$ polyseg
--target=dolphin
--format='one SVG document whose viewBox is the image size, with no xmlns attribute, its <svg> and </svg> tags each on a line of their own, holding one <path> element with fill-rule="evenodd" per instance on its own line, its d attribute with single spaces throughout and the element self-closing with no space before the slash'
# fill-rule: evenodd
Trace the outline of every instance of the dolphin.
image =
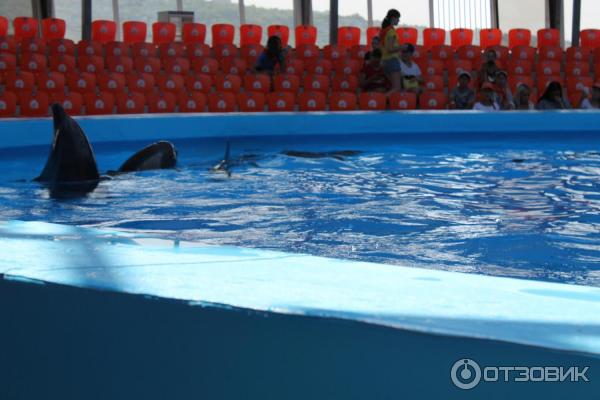
<svg viewBox="0 0 600 400">
<path fill-rule="evenodd" d="M 51 191 L 84 192 L 92 191 L 97 186 L 100 176 L 92 147 L 83 131 L 75 120 L 68 116 L 62 106 L 58 104 L 52 104 L 53 122 L 53 140 L 47 161 L 40 175 L 34 179 L 50 187 Z"/>
<path fill-rule="evenodd" d="M 361 151 L 347 150 L 334 151 L 326 152 L 318 152 L 300 151 L 288 150 L 281 153 L 291 157 L 308 158 L 312 159 L 327 158 L 332 158 L 337 160 L 344 161 L 346 157 L 350 157 L 358 155 L 362 153 Z"/>
<path fill-rule="evenodd" d="M 138 151 L 124 162 L 118 170 L 117 172 L 120 173 L 158 169 L 175 168 L 177 161 L 177 152 L 173 144 L 167 141 L 160 141 L 149 145 Z"/>
</svg>

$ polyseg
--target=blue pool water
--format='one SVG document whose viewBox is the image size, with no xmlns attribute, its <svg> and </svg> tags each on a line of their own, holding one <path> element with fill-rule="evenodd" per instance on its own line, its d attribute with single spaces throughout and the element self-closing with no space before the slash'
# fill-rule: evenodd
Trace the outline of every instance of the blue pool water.
<svg viewBox="0 0 600 400">
<path fill-rule="evenodd" d="M 229 176 L 208 170 L 222 158 L 225 139 L 174 140 L 180 154 L 177 170 L 154 171 L 120 176 L 101 182 L 96 190 L 84 198 L 51 199 L 47 190 L 30 181 L 43 167 L 48 151 L 47 146 L 0 149 L 0 219 L 39 220 L 58 223 L 113 228 L 172 239 L 270 249 L 393 264 L 600 286 L 600 139 L 522 140 L 487 139 L 463 140 L 403 138 L 365 136 L 353 138 L 327 137 L 252 138 L 232 139 L 232 159 L 240 161 Z M 116 169 L 133 152 L 148 143 L 142 141 L 94 144 L 100 170 Z M 306 159 L 283 155 L 282 150 L 322 151 L 359 150 L 360 154 L 339 159 L 331 157 Z"/>
</svg>

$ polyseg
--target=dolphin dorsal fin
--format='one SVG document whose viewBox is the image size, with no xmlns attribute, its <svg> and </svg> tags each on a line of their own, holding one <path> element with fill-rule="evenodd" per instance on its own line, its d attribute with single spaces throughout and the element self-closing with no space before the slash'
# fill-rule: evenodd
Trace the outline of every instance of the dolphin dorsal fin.
<svg viewBox="0 0 600 400">
<path fill-rule="evenodd" d="M 228 140 L 226 143 L 226 147 L 223 160 L 226 162 L 224 163 L 229 163 L 230 159 L 230 143 Z"/>
</svg>

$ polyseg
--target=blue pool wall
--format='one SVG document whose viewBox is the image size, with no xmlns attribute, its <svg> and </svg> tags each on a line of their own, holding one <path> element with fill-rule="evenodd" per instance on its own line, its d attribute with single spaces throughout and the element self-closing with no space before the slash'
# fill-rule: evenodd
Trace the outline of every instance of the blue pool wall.
<svg viewBox="0 0 600 400">
<path fill-rule="evenodd" d="M 468 139 L 478 135 L 494 135 L 508 139 L 525 135 L 543 138 L 564 138 L 576 133 L 580 136 L 600 134 L 600 112 L 590 111 L 522 112 L 493 113 L 444 111 L 438 112 L 414 112 L 281 113 L 231 114 L 180 114 L 83 117 L 76 118 L 92 142 L 152 140 L 198 137 L 282 136 L 299 135 L 361 135 L 372 134 L 395 135 L 417 134 L 422 137 L 442 135 Z M 52 118 L 10 119 L 0 120 L 0 148 L 48 144 L 52 133 Z"/>
</svg>

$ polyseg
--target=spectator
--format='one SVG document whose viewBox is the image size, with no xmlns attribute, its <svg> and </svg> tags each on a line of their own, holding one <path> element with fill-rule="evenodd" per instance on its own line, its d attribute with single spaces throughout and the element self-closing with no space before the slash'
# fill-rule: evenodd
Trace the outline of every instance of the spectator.
<svg viewBox="0 0 600 400">
<path fill-rule="evenodd" d="M 374 36 L 371 41 L 371 50 L 365 53 L 364 60 L 365 63 L 370 59 L 374 50 L 382 48 L 381 47 L 381 40 L 379 36 Z"/>
<path fill-rule="evenodd" d="M 279 36 L 271 36 L 268 40 L 266 49 L 262 52 L 257 61 L 257 63 L 254 69 L 256 72 L 273 74 L 278 63 L 281 71 L 285 70 L 285 52 L 282 46 L 281 40 Z"/>
<path fill-rule="evenodd" d="M 540 98 L 536 107 L 536 109 L 541 110 L 555 110 L 566 109 L 570 108 L 570 104 L 564 97 L 563 93 L 562 86 L 559 82 L 555 81 L 550 81 L 547 85 L 545 90 L 543 94 Z"/>
<path fill-rule="evenodd" d="M 380 34 L 382 54 L 382 64 L 386 75 L 391 83 L 391 90 L 392 92 L 401 90 L 401 71 L 399 53 L 401 49 L 395 27 L 400 22 L 400 12 L 395 9 L 390 9 L 387 14 L 382 23 L 382 28 Z"/>
<path fill-rule="evenodd" d="M 499 70 L 498 66 L 494 60 L 485 61 L 480 70 L 479 75 L 479 79 L 480 85 L 487 82 L 491 83 L 495 83 L 496 77 Z"/>
<path fill-rule="evenodd" d="M 591 97 L 590 96 L 590 88 L 585 87 L 583 91 L 585 96 L 581 102 L 580 108 L 585 109 L 600 109 L 600 80 L 595 82 L 592 86 Z"/>
<path fill-rule="evenodd" d="M 361 72 L 361 87 L 364 92 L 387 92 L 390 87 L 390 83 L 385 74 L 382 66 L 381 65 L 381 58 L 382 54 L 380 49 L 373 50 L 371 58 L 367 61 L 365 63 Z"/>
<path fill-rule="evenodd" d="M 530 87 L 524 83 L 520 83 L 517 88 L 515 99 L 515 109 L 520 110 L 534 110 L 535 106 L 533 102 L 530 101 L 531 91 Z"/>
<path fill-rule="evenodd" d="M 463 110 L 468 109 L 472 109 L 474 105 L 475 101 L 475 92 L 470 86 L 471 77 L 470 73 L 466 72 L 462 72 L 458 78 L 457 86 L 453 88 L 450 94 L 450 99 L 449 108 Z"/>
<path fill-rule="evenodd" d="M 508 73 L 505 71 L 500 71 L 496 74 L 495 83 L 497 99 L 497 102 L 503 110 L 510 110 L 515 109 L 515 106 L 512 92 L 508 84 Z"/>
<path fill-rule="evenodd" d="M 500 107 L 495 100 L 495 86 L 489 82 L 485 82 L 481 87 L 479 95 L 480 99 L 473 107 L 474 110 L 483 111 L 499 111 Z"/>
<path fill-rule="evenodd" d="M 412 61 L 415 49 L 414 45 L 407 43 L 402 46 L 400 63 L 402 78 L 402 85 L 405 91 L 414 92 L 418 94 L 422 91 L 420 86 L 424 81 L 420 67 Z"/>
</svg>

